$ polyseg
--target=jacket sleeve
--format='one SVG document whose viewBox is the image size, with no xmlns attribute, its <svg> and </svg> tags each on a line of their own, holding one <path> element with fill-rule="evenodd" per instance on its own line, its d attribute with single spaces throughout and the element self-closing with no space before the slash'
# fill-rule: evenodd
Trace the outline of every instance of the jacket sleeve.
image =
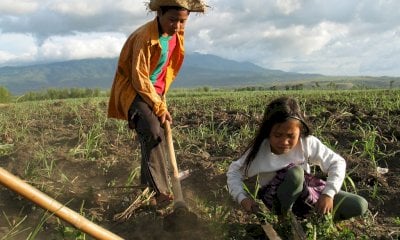
<svg viewBox="0 0 400 240">
<path fill-rule="evenodd" d="M 227 179 L 228 189 L 230 194 L 233 198 L 234 200 L 240 204 L 242 200 L 248 197 L 248 196 L 246 192 L 243 187 L 244 171 L 244 164 L 247 153 L 237 160 L 232 162 L 229 167 L 227 174 Z"/>
<path fill-rule="evenodd" d="M 325 145 L 318 139 L 315 137 L 311 136 L 307 138 L 309 142 L 308 147 L 308 152 L 310 153 L 309 160 L 310 164 L 315 165 L 319 165 L 323 172 L 327 174 L 326 186 L 322 193 L 332 197 L 339 192 L 343 183 L 345 176 L 346 168 L 346 164 L 345 159 L 338 154 L 333 151 Z"/>
</svg>

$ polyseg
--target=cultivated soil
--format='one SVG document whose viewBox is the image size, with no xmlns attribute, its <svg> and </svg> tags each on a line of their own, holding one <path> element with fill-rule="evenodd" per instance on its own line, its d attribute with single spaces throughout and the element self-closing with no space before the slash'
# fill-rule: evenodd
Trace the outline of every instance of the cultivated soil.
<svg viewBox="0 0 400 240">
<path fill-rule="evenodd" d="M 94 222 L 125 239 L 262 239 L 257 220 L 243 212 L 228 194 L 226 186 L 226 170 L 229 163 L 239 157 L 250 138 L 246 137 L 234 147 L 228 147 L 229 139 L 245 126 L 255 127 L 259 124 L 265 99 L 251 110 L 245 110 L 224 107 L 228 102 L 218 98 L 219 103 L 204 108 L 194 103 L 189 103 L 199 107 L 186 112 L 179 111 L 183 103 L 171 99 L 170 108 L 174 117 L 173 128 L 176 156 L 180 170 L 190 170 L 190 175 L 181 182 L 185 199 L 190 211 L 198 216 L 198 223 L 190 230 L 179 232 L 167 232 L 163 227 L 165 219 L 173 212 L 173 206 L 155 209 L 144 204 L 133 212 L 131 217 L 117 221 L 115 215 L 122 212 L 140 195 L 143 189 L 138 184 L 138 173 L 133 177 L 134 181 L 127 184 L 129 178 L 139 165 L 140 150 L 135 133 L 129 130 L 123 122 L 105 119 L 107 99 L 93 100 L 83 100 L 72 107 L 67 100 L 43 103 L 40 111 L 30 112 L 26 117 L 15 104 L 1 107 L 1 111 L 9 115 L 16 114 L 14 121 L 0 136 L 0 144 L 11 148 L 0 155 L 0 166 L 24 180 Z M 347 160 L 349 176 L 354 183 L 357 192 L 369 201 L 369 216 L 339 223 L 337 229 L 350 229 L 355 235 L 355 239 L 399 239 L 400 204 L 398 198 L 400 183 L 399 139 L 400 135 L 399 109 L 380 114 L 380 109 L 365 109 L 361 103 L 348 103 L 341 105 L 346 109 L 338 109 L 338 100 L 309 100 L 306 105 L 310 120 L 324 142 L 329 142 Z M 0 239 L 10 233 L 10 229 L 25 217 L 18 229 L 20 233 L 4 239 L 27 239 L 28 234 L 38 225 L 45 212 L 13 191 L 0 186 Z M 47 215 L 48 219 L 44 222 L 36 239 L 92 239 L 89 235 L 83 238 L 81 233 L 70 225 L 54 216 Z M 362 154 L 362 141 L 367 137 L 359 127 L 361 122 L 365 129 L 372 125 L 376 134 L 374 155 L 376 159 L 372 161 Z M 97 137 L 102 139 L 89 155 L 84 155 L 81 149 L 87 149 L 84 138 L 89 139 L 88 133 L 103 118 L 101 133 Z M 224 130 L 225 137 L 221 132 L 200 140 L 198 135 L 188 136 L 189 132 L 205 125 Z M 323 111 L 311 111 L 314 105 L 325 106 Z M 381 174 L 376 171 L 377 166 L 388 169 L 387 173 Z M 349 180 L 346 185 L 350 191 L 355 191 Z M 23 135 L 18 135 L 21 129 L 25 129 Z M 355 143 L 358 138 L 360 143 Z"/>
</svg>

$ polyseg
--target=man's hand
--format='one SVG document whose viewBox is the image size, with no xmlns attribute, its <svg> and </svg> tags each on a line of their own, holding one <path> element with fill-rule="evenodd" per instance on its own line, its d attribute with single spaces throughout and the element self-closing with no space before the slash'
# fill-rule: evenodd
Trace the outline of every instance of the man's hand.
<svg viewBox="0 0 400 240">
<path fill-rule="evenodd" d="M 167 111 L 160 116 L 160 121 L 162 125 L 166 122 L 164 121 L 170 121 L 168 122 L 172 123 L 172 118 L 169 112 Z"/>
<path fill-rule="evenodd" d="M 253 200 L 254 199 L 248 198 L 246 198 L 241 201 L 241 205 L 245 210 L 246 212 L 251 213 L 257 214 L 260 210 L 258 203 Z"/>
<path fill-rule="evenodd" d="M 316 207 L 316 211 L 321 214 L 327 214 L 332 212 L 333 208 L 333 198 L 325 194 L 321 194 L 315 206 Z"/>
</svg>

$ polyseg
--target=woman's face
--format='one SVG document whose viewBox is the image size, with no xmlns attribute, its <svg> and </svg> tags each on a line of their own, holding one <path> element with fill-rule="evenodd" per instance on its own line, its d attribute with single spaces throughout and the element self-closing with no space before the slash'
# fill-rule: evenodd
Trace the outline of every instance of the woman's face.
<svg viewBox="0 0 400 240">
<path fill-rule="evenodd" d="M 189 16 L 189 11 L 185 10 L 180 10 L 170 9 L 163 14 L 159 13 L 159 21 L 161 28 L 163 37 L 164 36 L 171 36 L 178 32 L 179 31 L 183 31 L 187 20 Z"/>
<path fill-rule="evenodd" d="M 292 148 L 296 146 L 299 140 L 301 133 L 301 122 L 295 119 L 289 119 L 282 123 L 277 123 L 272 127 L 269 139 L 270 144 L 272 152 L 277 155 L 282 154 L 289 152 Z"/>
</svg>

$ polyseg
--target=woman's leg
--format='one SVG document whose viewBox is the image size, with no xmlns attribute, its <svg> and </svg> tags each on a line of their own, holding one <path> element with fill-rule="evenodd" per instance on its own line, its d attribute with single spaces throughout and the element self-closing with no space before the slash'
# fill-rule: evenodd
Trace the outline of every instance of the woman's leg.
<svg viewBox="0 0 400 240">
<path fill-rule="evenodd" d="M 364 215 L 368 208 L 368 202 L 362 197 L 358 195 L 351 193 L 343 191 L 340 191 L 339 193 L 334 196 L 334 220 L 345 220 L 354 217 Z"/>
<path fill-rule="evenodd" d="M 301 194 L 303 189 L 304 177 L 304 169 L 298 166 L 296 166 L 289 169 L 288 170 L 283 181 L 280 185 L 277 190 L 277 196 L 281 206 L 282 215 L 288 212 Z"/>
</svg>

